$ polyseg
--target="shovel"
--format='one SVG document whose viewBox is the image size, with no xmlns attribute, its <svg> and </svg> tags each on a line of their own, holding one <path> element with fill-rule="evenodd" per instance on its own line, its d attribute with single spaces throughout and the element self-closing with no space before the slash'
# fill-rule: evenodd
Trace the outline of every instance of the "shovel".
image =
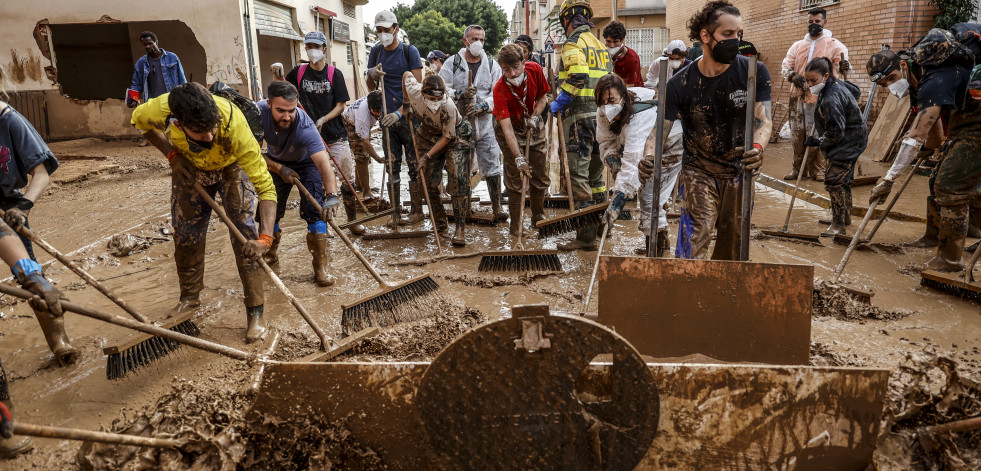
<svg viewBox="0 0 981 471">
<path fill-rule="evenodd" d="M 742 216 L 740 238 L 740 261 L 749 261 L 750 234 L 753 188 L 753 170 L 743 170 L 742 203 L 741 212 Z M 744 135 L 744 150 L 752 149 L 754 142 L 754 132 L 757 71 L 758 59 L 756 54 L 750 54 L 749 59 L 749 66 L 747 80 L 746 113 L 746 119 Z"/>
</svg>

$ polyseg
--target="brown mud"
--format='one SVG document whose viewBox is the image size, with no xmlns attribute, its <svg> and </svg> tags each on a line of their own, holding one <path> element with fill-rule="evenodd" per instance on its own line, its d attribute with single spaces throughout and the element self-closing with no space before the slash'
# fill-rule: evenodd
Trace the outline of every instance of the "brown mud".
<svg viewBox="0 0 981 471">
<path fill-rule="evenodd" d="M 18 421 L 86 429 L 124 429 L 146 421 L 155 433 L 178 433 L 183 427 L 209 438 L 227 439 L 226 456 L 210 456 L 215 462 L 257 463 L 256 457 L 269 458 L 263 467 L 325 464 L 283 451 L 294 443 L 314 455 L 353 467 L 374 467 L 373 457 L 340 429 L 313 421 L 296 428 L 259 431 L 235 425 L 249 404 L 248 395 L 237 393 L 253 383 L 256 366 L 185 347 L 118 381 L 107 382 L 102 348 L 132 337 L 133 332 L 68 313 L 65 328 L 82 357 L 76 365 L 57 368 L 28 305 L 0 297 L 0 354 L 7 369 Z M 55 154 L 65 157 L 48 191 L 31 213 L 31 228 L 144 314 L 158 321 L 172 315 L 178 296 L 172 244 L 155 238 L 169 238 L 170 180 L 164 159 L 154 148 L 129 141 L 85 140 L 51 144 Z M 840 282 L 875 290 L 872 307 L 880 311 L 836 313 L 834 301 L 811 317 L 812 363 L 897 368 L 911 353 L 930 349 L 957 362 L 967 378 L 981 372 L 981 306 L 918 286 L 920 276 L 901 272 L 902 267 L 921 264 L 931 257 L 932 250 L 912 249 L 898 255 L 856 250 Z M 390 328 L 343 357 L 347 361 L 431 359 L 443 345 L 473 325 L 510 315 L 511 306 L 546 302 L 554 312 L 580 312 L 596 252 L 561 253 L 562 273 L 546 276 L 478 273 L 479 257 L 438 261 L 423 267 L 391 266 L 389 262 L 434 257 L 437 253 L 431 236 L 417 239 L 353 241 L 388 281 L 397 282 L 428 273 L 438 281 L 446 305 L 430 306 L 443 314 Z M 277 273 L 328 335 L 337 339 L 341 330 L 341 305 L 354 303 L 377 290 L 376 284 L 338 238 L 330 241 L 331 267 L 339 282 L 328 289 L 315 286 L 305 239 L 306 225 L 293 208 L 282 221 L 283 236 Z M 208 235 L 202 306 L 193 317 L 205 339 L 254 353 L 266 347 L 244 344 L 245 319 L 241 288 L 225 227 L 214 218 Z M 776 239 L 751 241 L 752 261 L 814 265 L 816 279 L 828 279 L 846 249 L 825 239 L 820 247 Z M 266 323 L 283 333 L 276 359 L 292 359 L 312 352 L 319 346 L 314 334 L 284 296 L 266 282 Z M 36 451 L 0 465 L 3 469 L 74 469 L 82 466 L 77 442 L 35 438 Z M 48 276 L 74 302 L 123 316 L 124 312 L 42 251 L 35 250 Z M 467 225 L 467 248 L 444 247 L 444 252 L 460 254 L 511 249 L 506 225 Z M 758 186 L 753 221 L 757 228 L 781 227 L 790 196 Z M 603 255 L 631 256 L 644 240 L 634 221 L 619 221 L 608 239 Z M 921 235 L 922 225 L 887 220 L 875 240 L 896 245 Z M 798 201 L 789 230 L 796 232 L 820 232 L 817 222 L 827 211 Z M 117 257 L 106 247 L 113 236 L 126 234 L 153 239 L 144 250 Z M 526 238 L 525 249 L 553 249 L 572 234 L 545 240 Z M 175 456 L 158 467 L 186 468 L 195 457 Z M 311 427 L 325 427 L 334 443 L 314 440 Z M 378 194 L 382 167 L 373 164 L 374 192 Z M 902 198 L 924 199 L 916 184 Z M 260 433 L 282 449 L 261 448 Z M 369 222 L 369 230 L 383 230 L 384 219 Z M 671 219 L 671 241 L 674 246 L 678 221 Z M 767 152 L 789 153 L 779 143 Z M 120 454 L 147 451 L 116 447 Z M 255 447 L 253 458 L 237 446 Z M 487 200 L 483 183 L 474 194 Z M 561 215 L 563 210 L 547 209 L 547 216 Z M 428 221 L 410 229 L 428 230 Z M 596 311 L 596 300 L 585 310 Z M 294 191 L 290 207 L 299 199 Z"/>
</svg>

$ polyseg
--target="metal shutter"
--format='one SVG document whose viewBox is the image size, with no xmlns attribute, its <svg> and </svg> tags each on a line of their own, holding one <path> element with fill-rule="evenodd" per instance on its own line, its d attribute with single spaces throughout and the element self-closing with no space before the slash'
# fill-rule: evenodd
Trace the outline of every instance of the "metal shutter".
<svg viewBox="0 0 981 471">
<path fill-rule="evenodd" d="M 293 20 L 292 9 L 287 7 L 259 0 L 255 0 L 255 13 L 254 18 L 258 34 L 303 41 L 303 36 L 293 27 Z"/>
</svg>

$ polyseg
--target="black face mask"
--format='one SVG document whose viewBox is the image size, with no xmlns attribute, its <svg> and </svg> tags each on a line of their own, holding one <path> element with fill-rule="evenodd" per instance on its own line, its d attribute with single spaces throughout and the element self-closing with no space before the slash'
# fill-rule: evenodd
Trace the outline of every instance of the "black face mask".
<svg viewBox="0 0 981 471">
<path fill-rule="evenodd" d="M 717 62 L 721 64 L 731 64 L 732 62 L 738 54 L 740 41 L 739 39 L 725 39 L 727 40 L 718 41 L 711 49 L 711 57 Z"/>
<path fill-rule="evenodd" d="M 817 37 L 821 35 L 823 33 L 823 29 L 824 29 L 821 25 L 817 24 L 812 24 L 808 25 L 808 31 L 809 35 L 813 37 Z"/>
<path fill-rule="evenodd" d="M 185 135 L 186 139 L 188 143 L 189 149 L 192 153 L 199 153 L 205 150 L 211 149 L 213 145 L 213 141 L 206 141 L 194 139 L 187 135 Z"/>
</svg>

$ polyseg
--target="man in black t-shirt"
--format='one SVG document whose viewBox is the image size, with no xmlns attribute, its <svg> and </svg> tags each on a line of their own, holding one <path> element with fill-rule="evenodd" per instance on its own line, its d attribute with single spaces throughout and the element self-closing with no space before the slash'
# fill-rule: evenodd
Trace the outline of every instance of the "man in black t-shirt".
<svg viewBox="0 0 981 471">
<path fill-rule="evenodd" d="M 342 116 L 346 102 L 350 99 L 345 80 L 340 70 L 327 63 L 324 52 L 327 42 L 325 35 L 317 30 L 307 34 L 304 41 L 309 64 L 302 64 L 289 72 L 285 80 L 298 88 L 300 104 L 309 117 L 314 120 L 330 154 L 336 159 L 344 176 L 350 181 L 354 181 L 355 170 Z M 348 222 L 357 219 L 355 194 L 344 182 L 343 177 L 338 180 Z M 359 235 L 364 234 L 364 227 L 360 225 L 350 227 L 352 233 Z M 368 166 L 368 162 L 359 162 L 359 165 Z"/>
<path fill-rule="evenodd" d="M 873 55 L 866 66 L 870 79 L 888 88 L 897 98 L 910 94 L 911 105 L 918 107 L 918 112 L 888 172 L 872 190 L 870 201 L 884 202 L 890 193 L 893 182 L 915 159 L 937 121 L 946 115 L 949 133 L 940 164 L 935 167 L 930 179 L 932 193 L 928 199 L 928 213 L 931 205 L 939 217 L 937 238 L 938 242 L 936 256 L 925 264 L 925 268 L 940 271 L 958 271 L 964 268 L 961 261 L 969 225 L 969 216 L 976 224 L 981 223 L 981 146 L 981 103 L 968 93 L 968 83 L 971 78 L 971 62 L 946 56 L 950 44 L 943 30 L 933 29 L 904 58 L 889 50 L 883 50 Z"/>
<path fill-rule="evenodd" d="M 744 149 L 745 120 L 746 116 L 748 59 L 738 55 L 742 32 L 742 23 L 739 10 L 726 2 L 711 2 L 690 19 L 690 39 L 703 42 L 707 52 L 698 60 L 668 80 L 665 107 L 664 141 L 675 119 L 682 120 L 684 150 L 681 177 L 681 194 L 683 202 L 676 253 L 679 258 L 706 258 L 714 229 L 719 231 L 712 258 L 716 260 L 738 260 L 740 240 L 743 170 L 756 170 L 762 165 L 761 154 L 771 134 L 770 74 L 762 63 L 758 64 L 753 149 Z M 653 172 L 653 142 L 657 137 L 652 132 L 646 147 L 645 165 L 641 166 L 641 174 L 645 181 Z"/>
</svg>

